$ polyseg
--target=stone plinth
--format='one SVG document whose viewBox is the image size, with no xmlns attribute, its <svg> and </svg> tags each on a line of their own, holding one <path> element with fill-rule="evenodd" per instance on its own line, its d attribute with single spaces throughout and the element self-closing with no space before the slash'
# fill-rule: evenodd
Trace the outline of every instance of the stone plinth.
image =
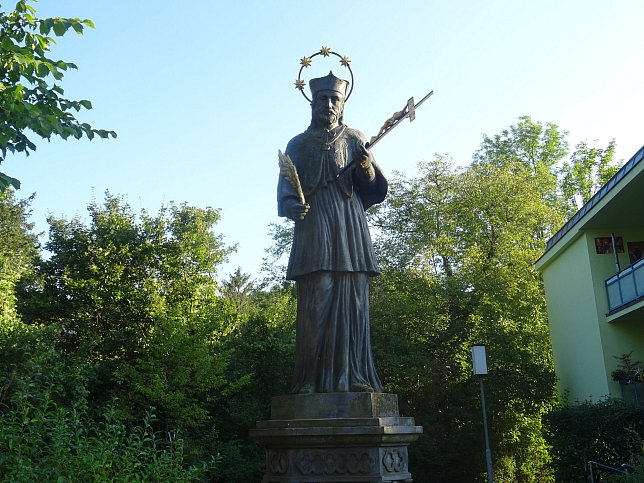
<svg viewBox="0 0 644 483">
<path fill-rule="evenodd" d="M 279 396 L 272 399 L 270 420 L 258 422 L 256 428 L 250 431 L 250 436 L 266 449 L 266 472 L 262 482 L 295 482 L 299 483 L 320 482 L 412 482 L 408 467 L 408 445 L 417 439 L 422 432 L 422 427 L 414 425 L 413 418 L 399 416 L 397 395 L 381 393 L 317 393 L 313 394 Z"/>
</svg>

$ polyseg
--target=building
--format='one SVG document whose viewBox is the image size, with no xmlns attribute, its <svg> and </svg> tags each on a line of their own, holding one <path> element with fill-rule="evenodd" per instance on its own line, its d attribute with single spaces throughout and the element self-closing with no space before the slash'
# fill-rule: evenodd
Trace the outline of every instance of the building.
<svg viewBox="0 0 644 483">
<path fill-rule="evenodd" d="M 634 398 L 639 393 L 640 400 L 644 399 L 642 384 L 620 384 L 611 377 L 620 362 L 617 357 L 630 353 L 633 361 L 644 361 L 644 146 L 547 242 L 545 254 L 536 262 L 536 268 L 543 274 L 556 375 L 560 394 L 568 393 L 570 401 L 598 400 L 606 396 Z"/>
</svg>

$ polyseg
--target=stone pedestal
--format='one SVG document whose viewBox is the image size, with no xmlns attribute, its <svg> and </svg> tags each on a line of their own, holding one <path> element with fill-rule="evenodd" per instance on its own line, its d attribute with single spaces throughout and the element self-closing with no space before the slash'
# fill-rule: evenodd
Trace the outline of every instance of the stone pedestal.
<svg viewBox="0 0 644 483">
<path fill-rule="evenodd" d="M 313 394 L 279 396 L 272 399 L 271 420 L 257 422 L 257 428 L 250 431 L 250 437 L 264 447 L 266 452 L 266 472 L 262 482 L 295 482 L 299 483 L 320 482 L 412 482 L 408 467 L 408 445 L 417 439 L 422 432 L 422 427 L 414 425 L 413 418 L 399 416 L 397 395 L 381 393 L 317 393 Z"/>
</svg>

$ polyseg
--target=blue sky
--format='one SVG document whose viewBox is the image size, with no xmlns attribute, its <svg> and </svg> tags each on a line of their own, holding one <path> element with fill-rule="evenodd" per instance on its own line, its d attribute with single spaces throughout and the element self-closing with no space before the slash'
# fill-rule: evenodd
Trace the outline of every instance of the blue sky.
<svg viewBox="0 0 644 483">
<path fill-rule="evenodd" d="M 117 140 L 37 141 L 38 150 L 30 156 L 15 155 L 4 162 L 1 170 L 22 180 L 21 197 L 36 192 L 32 215 L 38 232 L 47 230 L 46 216 L 84 217 L 91 198 L 102 199 L 105 190 L 124 196 L 136 211 L 144 208 L 153 213 L 167 201 L 220 208 L 222 219 L 218 226 L 228 244 L 240 245 L 221 275 L 238 267 L 256 276 L 269 241 L 267 224 L 279 221 L 276 215 L 277 150 L 309 125 L 310 107 L 294 86 L 301 58 L 317 52 L 323 45 L 351 58 L 356 87 L 345 109 L 345 121 L 369 137 L 413 95 L 417 100 L 433 89 L 435 94 L 419 109 L 415 122 L 402 124 L 372 150 L 386 174 L 396 170 L 412 176 L 419 161 L 430 159 L 434 153 L 450 153 L 457 165 L 468 165 L 484 134 L 494 135 L 514 123 L 520 115 L 530 115 L 534 120 L 555 123 L 569 132 L 571 145 L 583 139 L 604 146 L 614 137 L 617 141 L 617 157 L 627 159 L 643 145 L 644 87 L 644 37 L 641 26 L 644 4 L 641 0 L 600 1 L 588 0 L 524 2 L 516 1 L 333 1 L 313 3 L 282 1 L 125 1 L 42 0 L 35 4 L 39 16 L 89 17 L 97 26 L 80 37 L 70 32 L 53 48 L 51 56 L 76 63 L 79 69 L 68 74 L 62 83 L 69 98 L 91 100 L 94 108 L 78 116 L 97 127 L 118 131 Z M 335 57 L 317 56 L 305 79 L 333 72 L 347 78 L 348 74 Z"/>
</svg>

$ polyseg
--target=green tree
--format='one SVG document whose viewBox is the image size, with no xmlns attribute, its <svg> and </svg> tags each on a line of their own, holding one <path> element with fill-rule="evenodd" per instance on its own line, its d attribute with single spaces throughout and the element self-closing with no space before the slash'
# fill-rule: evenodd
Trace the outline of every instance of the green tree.
<svg viewBox="0 0 644 483">
<path fill-rule="evenodd" d="M 567 217 L 571 216 L 584 204 L 619 170 L 620 165 L 614 163 L 613 158 L 616 142 L 612 139 L 606 148 L 591 147 L 585 142 L 578 143 L 573 154 L 570 159 L 563 163 L 560 170 L 562 179 L 561 186 L 562 197 L 567 206 Z"/>
<path fill-rule="evenodd" d="M 487 344 L 490 372 L 487 381 L 488 404 L 497 481 L 549 481 L 548 454 L 541 425 L 541 415 L 555 402 L 554 380 L 543 289 L 539 275 L 532 265 L 542 253 L 546 239 L 564 222 L 564 208 L 556 175 L 567 151 L 566 136 L 555 125 L 535 123 L 525 116 L 516 125 L 494 137 L 485 137 L 469 168 L 456 170 L 445 155 L 420 165 L 420 175 L 410 178 L 399 176 L 391 183 L 389 198 L 373 218 L 381 233 L 378 245 L 384 268 L 383 276 L 375 281 L 373 292 L 372 328 L 376 361 L 384 361 L 381 372 L 388 391 L 398 392 L 410 411 L 427 430 L 410 455 L 418 473 L 435 474 L 438 481 L 474 481 L 484 472 L 483 446 L 477 383 L 471 379 L 471 344 Z M 463 454 L 479 455 L 463 462 Z"/>
<path fill-rule="evenodd" d="M 227 378 L 226 370 L 232 351 L 226 347 L 222 335 L 234 319 L 234 313 L 224 302 L 214 299 L 206 314 L 193 318 L 187 324 L 179 318 L 161 317 L 147 334 L 141 335 L 136 348 L 136 357 L 115 364 L 112 376 L 118 387 L 113 393 L 121 399 L 117 407 L 131 420 L 139 419 L 143 411 L 152 406 L 156 408 L 159 429 L 166 433 L 177 430 L 197 441 L 205 439 L 198 433 L 212 426 L 214 407 L 224 404 L 228 395 L 244 385 L 246 379 L 234 380 Z"/>
<path fill-rule="evenodd" d="M 29 479 L 28 475 L 39 475 L 43 479 L 70 474 L 65 468 L 78 468 L 78 472 L 120 481 L 121 474 L 159 481 L 172 481 L 200 474 L 209 481 L 221 481 L 213 466 L 200 465 L 219 452 L 252 460 L 251 473 L 257 469 L 258 451 L 240 436 L 256 419 L 252 401 L 235 406 L 228 401 L 246 401 L 246 386 L 255 374 L 244 350 L 256 339 L 240 340 L 241 324 L 250 314 L 238 315 L 230 301 L 217 295 L 216 270 L 231 250 L 213 230 L 219 218 L 218 210 L 171 204 L 152 216 L 144 211 L 136 215 L 122 199 L 107 194 L 104 204 L 89 204 L 89 221 L 50 218 L 49 259 L 37 261 L 32 275 L 23 280 L 17 293 L 22 320 L 14 324 L 15 330 L 0 331 L 0 417 L 6 423 L 0 430 L 0 473 Z M 6 245 L 14 248 L 25 242 L 19 229 Z M 23 212 L 12 204 L 13 225 L 20 227 Z M 280 357 L 267 347 L 264 359 L 279 364 Z M 43 455 L 38 465 L 27 464 L 34 453 Z M 272 313 L 262 301 L 249 306 Z M 274 338 L 279 348 L 279 334 L 260 340 L 260 344 Z M 259 331 L 267 318 L 257 315 Z M 156 419 L 145 418 L 153 405 Z M 120 468 L 109 471 L 105 465 L 114 465 Z M 110 421 L 99 423 L 109 413 Z M 24 412 L 34 416 L 25 420 Z"/>
<path fill-rule="evenodd" d="M 228 279 L 222 282 L 221 292 L 233 305 L 238 312 L 244 312 L 248 310 L 251 302 L 251 295 L 254 289 L 254 285 L 250 278 L 250 274 L 243 273 L 240 266 L 235 272 L 236 273 L 231 274 Z"/>
<path fill-rule="evenodd" d="M 31 338 L 33 354 L 23 360 L 15 360 L 11 391 L 1 384 L 0 399 L 0 471 L 3 481 L 74 481 L 86 481 L 197 481 L 216 464 L 217 458 L 205 458 L 196 466 L 187 464 L 188 449 L 182 437 L 174 438 L 169 445 L 163 434 L 154 430 L 155 414 L 148 410 L 141 424 L 127 426 L 114 409 L 105 408 L 99 419 L 93 420 L 87 417 L 85 399 L 78 393 L 69 405 L 60 402 L 61 388 L 84 382 L 77 368 L 73 367 L 41 339 L 44 333 Z M 0 357 L 5 354 L 4 347 L 0 351 Z"/>
<path fill-rule="evenodd" d="M 90 222 L 88 226 L 78 218 L 70 220 L 50 218 L 50 237 L 45 246 L 52 256 L 40 262 L 33 280 L 25 284 L 20 294 L 20 306 L 24 320 L 58 327 L 57 344 L 66 355 L 88 368 L 90 397 L 96 402 L 106 404 L 115 396 L 120 396 L 122 410 L 139 420 L 149 404 L 156 405 L 160 423 L 166 427 L 177 425 L 189 427 L 204 423 L 208 416 L 196 403 L 212 398 L 223 384 L 221 377 L 227 358 L 218 343 L 226 328 L 231 310 L 217 298 L 216 269 L 230 251 L 212 229 L 219 219 L 219 213 L 212 208 L 200 209 L 186 205 L 163 207 L 155 217 L 143 211 L 138 218 L 121 199 L 107 194 L 103 207 L 93 202 L 89 207 Z"/>
<path fill-rule="evenodd" d="M 18 0 L 13 11 L 0 11 L 0 139 L 0 163 L 5 160 L 8 152 L 28 154 L 37 148 L 30 136 L 30 132 L 49 140 L 53 135 L 66 139 L 72 137 L 79 139 L 85 136 L 91 139 L 96 136 L 103 138 L 116 137 L 116 132 L 93 128 L 90 124 L 78 121 L 73 114 L 83 109 L 92 109 L 91 101 L 85 100 L 76 101 L 65 98 L 63 88 L 58 84 L 63 78 L 66 71 L 77 68 L 74 63 L 51 59 L 49 52 L 55 41 L 51 35 L 62 36 L 71 29 L 81 35 L 85 27 L 95 28 L 91 20 L 75 18 L 37 18 L 34 7 L 30 5 L 28 0 Z M 0 192 L 10 185 L 18 189 L 20 181 L 0 172 Z"/>
<path fill-rule="evenodd" d="M 229 327 L 229 332 L 225 338 L 224 345 L 230 352 L 230 359 L 226 371 L 227 380 L 245 384 L 231 389 L 217 406 L 213 406 L 214 421 L 221 435 L 225 435 L 218 450 L 229 465 L 219 471 L 215 481 L 260 481 L 265 469 L 264 451 L 257 445 L 248 441 L 248 429 L 255 426 L 257 421 L 269 419 L 271 397 L 285 394 L 289 392 L 294 364 L 296 300 L 292 288 L 288 287 L 274 287 L 269 290 L 256 291 L 251 294 L 249 308 L 240 313 L 236 324 Z"/>
<path fill-rule="evenodd" d="M 34 225 L 28 222 L 29 206 L 33 196 L 25 200 L 19 201 L 15 199 L 12 190 L 8 189 L 4 193 L 0 193 L 0 329 L 15 321 L 15 285 L 19 280 L 32 266 L 36 256 L 37 242 L 36 236 L 31 232 Z"/>
<path fill-rule="evenodd" d="M 497 166 L 504 165 L 517 169 L 522 167 L 534 173 L 547 174 L 552 174 L 556 167 L 569 152 L 567 138 L 568 132 L 560 130 L 556 124 L 535 122 L 528 116 L 521 116 L 516 124 L 491 137 L 485 134 L 480 147 L 473 156 L 474 164 L 489 163 Z M 551 178 L 552 182 L 557 181 Z"/>
<path fill-rule="evenodd" d="M 273 223 L 269 224 L 269 235 L 272 239 L 272 243 L 269 247 L 265 249 L 266 255 L 263 260 L 261 271 L 263 276 L 261 287 L 265 287 L 275 285 L 282 286 L 290 283 L 285 278 L 286 268 L 292 242 L 294 230 L 294 225 L 292 220 L 284 219 L 279 223 Z"/>
<path fill-rule="evenodd" d="M 380 261 L 383 266 L 401 269 L 415 269 L 426 273 L 450 275 L 457 260 L 457 251 L 456 242 L 453 238 L 455 219 L 454 206 L 455 190 L 458 177 L 450 158 L 445 155 L 436 155 L 432 161 L 419 163 L 419 176 L 415 178 L 408 178 L 397 172 L 390 185 L 388 198 L 372 217 L 372 222 L 381 230 L 383 235 L 375 239 L 379 253 L 383 255 Z"/>
<path fill-rule="evenodd" d="M 578 143 L 570 154 L 567 138 L 568 133 L 559 129 L 556 124 L 535 122 L 528 116 L 521 116 L 517 124 L 492 137 L 484 134 L 481 146 L 474 155 L 474 164 L 490 164 L 496 166 L 505 165 L 516 171 L 523 169 L 533 174 L 540 183 L 544 199 L 561 210 L 566 218 L 572 216 L 582 204 L 588 201 L 600 187 L 608 181 L 621 167 L 622 162 L 613 159 L 616 143 L 613 139 L 605 148 L 591 147 L 584 141 Z"/>
</svg>

